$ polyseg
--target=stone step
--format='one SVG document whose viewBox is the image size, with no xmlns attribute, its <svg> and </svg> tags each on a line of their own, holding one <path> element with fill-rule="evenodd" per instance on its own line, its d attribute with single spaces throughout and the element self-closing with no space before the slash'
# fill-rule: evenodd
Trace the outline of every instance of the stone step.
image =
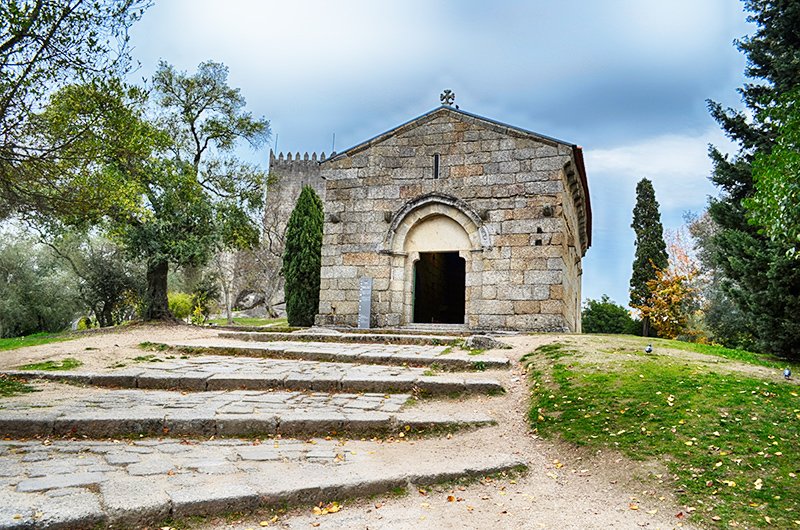
<svg viewBox="0 0 800 530">
<path fill-rule="evenodd" d="M 265 341 L 303 341 L 366 344 L 424 345 L 435 346 L 443 345 L 447 346 L 460 344 L 465 337 L 449 335 L 429 335 L 422 333 L 350 333 L 328 332 L 293 332 L 289 333 L 262 331 L 219 331 L 219 337 L 244 340 Z"/>
<path fill-rule="evenodd" d="M 407 488 L 411 484 L 421 486 L 468 477 L 476 478 L 500 472 L 524 469 L 525 462 L 511 455 L 488 450 L 476 460 L 459 454 L 455 437 L 451 447 L 443 447 L 442 440 L 417 440 L 413 449 L 405 443 L 346 442 L 319 440 L 266 440 L 262 443 L 243 440 L 222 440 L 201 442 L 150 440 L 117 443 L 108 441 L 55 441 L 46 445 L 40 442 L 0 442 L 0 529 L 36 528 L 41 529 L 161 526 L 168 520 L 291 505 L 310 506 Z"/>
<path fill-rule="evenodd" d="M 429 334 L 433 335 L 444 334 L 451 334 L 455 336 L 467 336 L 473 333 L 464 324 L 434 324 L 414 323 L 400 328 L 386 329 L 387 332 L 406 334 Z"/>
<path fill-rule="evenodd" d="M 185 359 L 169 359 L 165 361 L 144 363 L 134 367 L 100 372 L 78 371 L 6 371 L 0 372 L 9 376 L 28 380 L 41 379 L 108 387 L 185 390 L 194 391 L 225 390 L 284 390 L 342 392 L 410 392 L 423 395 L 433 395 L 467 393 L 498 393 L 503 391 L 502 385 L 495 380 L 477 375 L 434 374 L 421 368 L 310 361 L 284 360 L 221 356 L 198 356 Z"/>
<path fill-rule="evenodd" d="M 492 418 L 482 413 L 427 413 L 417 407 L 405 412 L 400 410 L 411 396 L 407 394 L 340 394 L 275 391 L 216 391 L 185 393 L 154 390 L 125 390 L 89 389 L 44 382 L 40 392 L 18 396 L 3 401 L 0 410 L 0 436 L 15 438 L 63 436 L 83 436 L 97 438 L 137 435 L 146 436 L 267 436 L 271 435 L 308 436 L 343 435 L 357 436 L 413 432 L 422 433 L 493 424 Z"/>
<path fill-rule="evenodd" d="M 168 346 L 190 353 L 211 353 L 219 355 L 234 355 L 320 361 L 407 366 L 431 366 L 444 370 L 465 370 L 506 369 L 510 367 L 510 361 L 506 357 L 483 354 L 471 355 L 464 350 L 442 346 L 389 345 L 371 344 L 342 344 L 326 342 L 280 341 L 259 342 L 257 337 L 248 339 L 247 335 L 234 339 L 198 339 L 186 341 L 164 343 Z"/>
</svg>

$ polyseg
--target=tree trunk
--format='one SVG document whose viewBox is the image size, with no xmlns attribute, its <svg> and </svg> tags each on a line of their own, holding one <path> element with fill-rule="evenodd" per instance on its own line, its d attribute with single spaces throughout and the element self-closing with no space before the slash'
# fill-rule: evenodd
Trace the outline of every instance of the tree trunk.
<svg viewBox="0 0 800 530">
<path fill-rule="evenodd" d="M 109 327 L 114 325 L 113 316 L 112 310 L 113 306 L 112 304 L 105 302 L 102 313 L 103 315 L 103 322 L 100 327 Z"/>
<path fill-rule="evenodd" d="M 233 324 L 232 309 L 232 303 L 230 291 L 228 289 L 224 289 L 224 293 L 226 306 L 226 320 L 228 325 Z"/>
<path fill-rule="evenodd" d="M 649 317 L 645 317 L 642 319 L 643 331 L 643 337 L 649 337 L 650 335 L 650 321 Z"/>
<path fill-rule="evenodd" d="M 168 264 L 165 260 L 154 264 L 148 264 L 146 275 L 147 289 L 145 299 L 145 309 L 143 315 L 143 320 L 172 320 L 172 316 L 168 308 L 167 287 Z"/>
</svg>

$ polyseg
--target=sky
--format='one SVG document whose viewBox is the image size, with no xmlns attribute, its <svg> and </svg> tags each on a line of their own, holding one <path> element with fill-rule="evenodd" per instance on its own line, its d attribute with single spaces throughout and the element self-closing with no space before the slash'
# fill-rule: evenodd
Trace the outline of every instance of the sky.
<svg viewBox="0 0 800 530">
<path fill-rule="evenodd" d="M 744 83 L 745 60 L 733 41 L 753 32 L 739 0 L 403 0 L 157 0 L 131 31 L 132 55 L 141 64 L 132 76 L 137 79 L 150 77 L 161 59 L 189 73 L 205 60 L 220 61 L 230 67 L 229 84 L 240 89 L 254 115 L 271 120 L 271 146 L 280 151 L 321 152 L 340 151 L 437 107 L 442 89 L 453 89 L 460 109 L 583 146 L 593 213 L 593 244 L 584 258 L 583 298 L 599 299 L 603 294 L 626 306 L 634 251 L 634 234 L 630 225 L 637 181 L 644 177 L 652 179 L 665 228 L 673 231 L 682 225 L 685 212 L 701 212 L 716 190 L 708 180 L 711 168 L 707 153 L 709 144 L 732 149 L 708 112 L 706 99 L 741 108 L 738 88 Z M 269 149 L 245 156 L 266 166 Z"/>
</svg>

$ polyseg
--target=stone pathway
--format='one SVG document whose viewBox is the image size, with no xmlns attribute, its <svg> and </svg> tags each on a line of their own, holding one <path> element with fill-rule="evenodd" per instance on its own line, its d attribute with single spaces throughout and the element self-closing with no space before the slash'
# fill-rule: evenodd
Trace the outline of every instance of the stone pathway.
<svg viewBox="0 0 800 530">
<path fill-rule="evenodd" d="M 474 452 L 461 451 L 449 433 L 457 429 L 495 424 L 482 406 L 459 406 L 460 401 L 410 399 L 414 397 L 466 393 L 488 400 L 504 389 L 493 376 L 483 373 L 437 373 L 440 368 L 468 370 L 509 367 L 508 358 L 475 354 L 442 345 L 442 337 L 396 336 L 387 341 L 385 336 L 347 334 L 341 343 L 303 340 L 263 342 L 223 338 L 182 341 L 172 344 L 192 351 L 186 357 L 140 363 L 119 368 L 55 372 L 5 371 L 30 381 L 38 391 L 0 400 L 0 504 L 0 528 L 67 528 L 157 525 L 167 519 L 301 503 L 306 505 L 386 492 L 412 483 L 424 485 L 467 476 L 481 476 L 518 467 L 525 462 L 495 446 L 476 459 Z M 211 350 L 234 355 L 196 355 Z"/>
<path fill-rule="evenodd" d="M 181 393 L 152 390 L 119 390 L 64 388 L 57 385 L 53 388 L 44 387 L 42 392 L 21 396 L 13 400 L 4 400 L 0 406 L 0 434 L 10 437 L 53 436 L 87 436 L 96 438 L 135 435 L 205 436 L 332 435 L 343 433 L 358 435 L 396 433 L 406 429 L 416 432 L 432 428 L 450 428 L 491 424 L 493 419 L 483 414 L 456 412 L 448 414 L 428 414 L 412 409 L 401 413 L 401 409 L 411 396 L 407 394 L 364 394 L 249 391 L 211 391 L 199 393 Z"/>
<path fill-rule="evenodd" d="M 435 374 L 419 368 L 309 361 L 302 361 L 216 356 L 197 356 L 189 358 L 144 363 L 137 366 L 100 372 L 74 371 L 19 371 L 8 370 L 0 372 L 17 378 L 58 380 L 98 386 L 111 387 L 158 389 L 173 389 L 199 391 L 239 389 L 254 390 L 282 389 L 286 390 L 338 392 L 415 392 L 425 394 L 452 394 L 466 392 L 503 392 L 500 383 L 481 374 L 460 375 L 448 374 Z"/>
<path fill-rule="evenodd" d="M 221 339 L 202 339 L 165 343 L 170 346 L 187 351 L 235 355 L 274 357 L 289 359 L 392 365 L 425 366 L 437 366 L 446 370 L 507 369 L 510 365 L 508 358 L 487 354 L 471 355 L 462 349 L 445 346 L 431 346 L 372 344 L 339 344 L 327 342 L 271 340 L 260 342 L 263 335 L 273 338 L 271 333 L 220 333 Z"/>
<path fill-rule="evenodd" d="M 420 455 L 409 462 L 402 446 L 367 442 L 272 440 L 261 442 L 227 440 L 199 442 L 149 441 L 130 442 L 57 441 L 49 444 L 38 442 L 0 442 L 0 528 L 79 528 L 112 525 L 141 526 L 152 523 L 157 524 L 167 518 L 237 511 L 302 502 L 308 504 L 384 492 L 396 488 L 405 488 L 409 481 L 423 485 L 465 476 L 480 476 L 524 465 L 518 458 L 496 452 L 477 463 L 456 455 L 443 460 L 440 453 L 427 448 L 435 441 L 417 441 Z"/>
</svg>

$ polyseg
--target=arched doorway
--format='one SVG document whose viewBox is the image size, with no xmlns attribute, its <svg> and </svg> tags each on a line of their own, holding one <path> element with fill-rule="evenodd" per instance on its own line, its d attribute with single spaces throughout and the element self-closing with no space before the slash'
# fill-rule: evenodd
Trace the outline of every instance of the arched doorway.
<svg viewBox="0 0 800 530">
<path fill-rule="evenodd" d="M 413 268 L 412 276 L 413 280 L 411 296 L 412 306 L 411 323 L 424 323 L 464 324 L 465 316 L 466 286 L 466 258 L 460 254 L 467 253 L 471 247 L 469 235 L 460 224 L 448 216 L 440 214 L 427 217 L 412 226 L 404 240 L 404 250 L 409 257 Z"/>
<path fill-rule="evenodd" d="M 391 309 L 397 319 L 397 326 L 418 323 L 444 323 L 474 325 L 478 310 L 471 302 L 483 268 L 483 252 L 491 248 L 491 238 L 479 215 L 465 202 L 454 197 L 438 193 L 432 193 L 415 198 L 408 202 L 393 215 L 388 232 L 378 251 L 392 256 L 390 282 Z M 423 288 L 424 284 L 433 284 L 433 289 Z"/>
</svg>

